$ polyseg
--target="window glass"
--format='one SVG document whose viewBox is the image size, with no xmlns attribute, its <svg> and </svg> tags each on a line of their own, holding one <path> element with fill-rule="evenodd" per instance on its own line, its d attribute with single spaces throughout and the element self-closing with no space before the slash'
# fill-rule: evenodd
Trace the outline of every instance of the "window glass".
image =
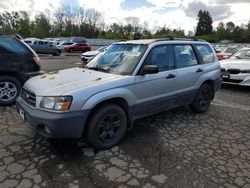
<svg viewBox="0 0 250 188">
<path fill-rule="evenodd" d="M 187 67 L 197 65 L 198 63 L 197 59 L 194 52 L 192 48 L 192 46 L 188 45 L 175 45 L 174 47 L 174 51 L 175 57 L 176 67 L 179 68 Z"/>
<path fill-rule="evenodd" d="M 38 45 L 43 45 L 44 44 L 43 41 L 38 41 Z"/>
<path fill-rule="evenodd" d="M 29 52 L 28 49 L 25 48 L 21 43 L 14 39 L 13 38 L 3 37 L 4 38 L 0 38 L 0 53 L 4 54 L 9 53 L 25 53 Z"/>
<path fill-rule="evenodd" d="M 113 74 L 126 75 L 131 75 L 133 72 L 144 53 L 147 48 L 147 45 L 141 44 L 128 44 L 124 43 L 126 44 L 112 44 L 105 52 L 101 53 L 100 53 L 96 56 L 87 64 L 86 68 L 99 70 Z"/>
<path fill-rule="evenodd" d="M 234 53 L 229 59 L 245 59 L 249 60 L 250 58 L 250 49 L 244 49 L 240 50 Z"/>
<path fill-rule="evenodd" d="M 145 61 L 145 65 L 155 65 L 159 67 L 159 72 L 164 71 L 172 69 L 175 67 L 174 64 L 174 59 L 172 51 L 172 46 L 170 45 L 161 45 L 163 46 L 159 46 L 152 49 L 148 55 Z"/>
<path fill-rule="evenodd" d="M 211 63 L 215 61 L 215 57 L 213 51 L 211 49 L 208 45 L 204 45 L 198 44 L 199 45 L 195 45 L 201 56 L 203 64 L 204 63 Z"/>
</svg>

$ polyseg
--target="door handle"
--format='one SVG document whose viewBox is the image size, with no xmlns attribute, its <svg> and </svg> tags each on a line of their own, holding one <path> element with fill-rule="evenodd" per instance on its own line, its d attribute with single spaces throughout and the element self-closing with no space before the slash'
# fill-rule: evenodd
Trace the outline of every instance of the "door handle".
<svg viewBox="0 0 250 188">
<path fill-rule="evenodd" d="M 203 72 L 203 69 L 200 68 L 195 71 L 198 73 Z"/>
<path fill-rule="evenodd" d="M 176 77 L 177 76 L 173 74 L 169 74 L 166 78 L 167 79 L 171 79 Z"/>
</svg>

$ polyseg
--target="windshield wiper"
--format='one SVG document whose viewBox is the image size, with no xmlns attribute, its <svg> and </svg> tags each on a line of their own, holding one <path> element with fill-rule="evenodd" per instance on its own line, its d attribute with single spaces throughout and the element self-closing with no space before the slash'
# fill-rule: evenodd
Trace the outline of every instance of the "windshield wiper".
<svg viewBox="0 0 250 188">
<path fill-rule="evenodd" d="M 238 59 L 240 59 L 242 58 L 238 56 L 234 56 Z"/>
<path fill-rule="evenodd" d="M 108 72 L 110 71 L 101 67 L 91 67 L 85 66 L 84 68 L 88 69 L 93 70 L 104 72 Z"/>
</svg>

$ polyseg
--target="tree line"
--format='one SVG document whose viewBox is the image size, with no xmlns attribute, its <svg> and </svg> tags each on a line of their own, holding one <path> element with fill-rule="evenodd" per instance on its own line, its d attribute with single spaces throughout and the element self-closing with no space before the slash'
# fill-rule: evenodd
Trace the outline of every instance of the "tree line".
<svg viewBox="0 0 250 188">
<path fill-rule="evenodd" d="M 0 14 L 0 33 L 9 35 L 14 34 L 18 34 L 25 38 L 26 37 L 35 37 L 39 38 L 54 37 L 66 37 L 77 36 L 89 38 L 119 39 L 123 40 L 145 38 L 160 38 L 169 36 L 178 37 L 185 37 L 185 36 L 191 37 L 195 36 L 211 42 L 219 42 L 220 40 L 227 39 L 237 42 L 250 42 L 250 22 L 246 25 L 236 25 L 232 22 L 224 23 L 223 22 L 219 23 L 218 27 L 214 29 L 212 26 L 213 21 L 208 11 L 204 10 L 200 10 L 197 15 L 198 21 L 195 31 L 189 31 L 187 35 L 185 35 L 184 29 L 172 29 L 166 26 L 159 27 L 155 32 L 151 32 L 148 28 L 148 22 L 141 23 L 139 18 L 131 16 L 110 25 L 106 24 L 102 14 L 94 9 L 89 9 L 82 7 L 73 7 L 65 5 L 52 12 L 47 11 L 38 14 L 31 20 L 29 13 L 25 11 L 14 11 L 10 12 L 6 11 Z"/>
</svg>

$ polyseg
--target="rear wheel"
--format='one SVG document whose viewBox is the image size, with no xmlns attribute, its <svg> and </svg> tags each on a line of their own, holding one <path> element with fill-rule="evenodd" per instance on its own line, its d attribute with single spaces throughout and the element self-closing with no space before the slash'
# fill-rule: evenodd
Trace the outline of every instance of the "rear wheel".
<svg viewBox="0 0 250 188">
<path fill-rule="evenodd" d="M 20 93 L 22 85 L 21 84 L 16 78 L 8 76 L 0 76 L 0 105 L 9 105 L 14 104 L 16 100 Z"/>
<path fill-rule="evenodd" d="M 206 112 L 209 106 L 213 96 L 213 91 L 210 85 L 208 84 L 203 84 L 199 89 L 194 99 L 192 104 L 190 106 L 192 110 L 193 111 L 197 113 L 202 113 Z"/>
<path fill-rule="evenodd" d="M 112 104 L 107 104 L 100 106 L 94 113 L 91 117 L 86 132 L 87 139 L 89 144 L 98 149 L 108 149 L 118 144 L 124 137 L 127 130 L 127 118 L 125 113 L 123 109 L 122 110 L 119 106 Z"/>
<path fill-rule="evenodd" d="M 62 53 L 58 50 L 56 50 L 56 52 L 52 55 L 55 56 L 60 56 L 61 54 Z"/>
</svg>

